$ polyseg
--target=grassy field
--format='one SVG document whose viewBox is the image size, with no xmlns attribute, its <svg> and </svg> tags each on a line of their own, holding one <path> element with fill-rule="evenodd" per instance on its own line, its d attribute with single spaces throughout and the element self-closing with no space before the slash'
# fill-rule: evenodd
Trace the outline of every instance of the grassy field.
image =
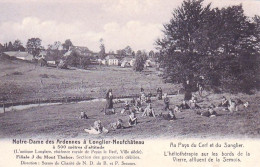
<svg viewBox="0 0 260 167">
<path fill-rule="evenodd" d="M 206 138 L 221 138 L 225 137 L 238 138 L 260 138 L 260 113 L 259 111 L 260 93 L 253 95 L 238 94 L 234 95 L 228 94 L 212 94 L 209 92 L 204 92 L 204 96 L 199 99 L 202 110 L 205 110 L 211 103 L 218 104 L 223 95 L 229 98 L 239 98 L 244 101 L 249 101 L 250 105 L 249 108 L 240 110 L 234 113 L 230 113 L 221 110 L 217 111 L 219 116 L 212 118 L 203 117 L 196 114 L 196 110 L 185 110 L 180 113 L 176 113 L 177 120 L 173 121 L 168 121 L 158 117 L 154 118 L 142 117 L 138 115 L 138 125 L 120 130 L 112 130 L 107 134 L 92 136 L 84 132 L 84 128 L 89 128 L 95 120 L 101 120 L 105 127 L 109 127 L 110 123 L 114 122 L 119 118 L 123 119 L 125 125 L 127 125 L 128 116 L 119 113 L 123 107 L 122 103 L 115 104 L 117 115 L 107 115 L 100 112 L 105 105 L 105 102 L 93 102 L 75 103 L 37 107 L 17 111 L 13 111 L 0 114 L 0 138 L 44 138 L 48 137 L 63 138 L 94 138 L 98 137 L 115 138 L 158 138 L 162 137 L 171 138 L 187 138 L 191 137 Z M 115 67 L 90 68 L 89 70 L 64 70 L 37 66 L 27 63 L 15 60 L 5 60 L 0 62 L 0 97 L 6 96 L 9 101 L 24 100 L 28 100 L 38 98 L 48 98 L 70 96 L 104 97 L 107 89 L 112 88 L 115 96 L 138 94 L 141 86 L 145 88 L 146 92 L 151 90 L 154 94 L 157 87 L 161 86 L 164 92 L 176 92 L 180 87 L 169 84 L 164 84 L 152 68 L 141 73 L 134 72 L 130 69 Z M 153 100 L 152 104 L 157 114 L 163 112 L 163 101 Z M 171 98 L 171 107 L 181 103 L 184 96 L 180 94 Z M 79 119 L 80 111 L 86 111 L 90 119 Z"/>
<path fill-rule="evenodd" d="M 86 97 L 99 98 L 104 97 L 109 88 L 113 89 L 113 93 L 117 96 L 122 96 L 134 94 L 138 94 L 140 92 L 140 88 L 143 87 L 146 91 L 150 90 L 155 93 L 157 88 L 159 86 L 168 92 L 173 92 L 177 90 L 177 86 L 170 84 L 164 84 L 160 79 L 154 69 L 148 69 L 141 73 L 135 72 L 130 68 L 112 67 L 98 67 L 100 66 L 93 67 L 87 70 L 69 70 L 46 67 L 35 66 L 35 65 L 20 61 L 14 60 L 0 60 L 0 97 L 4 97 L 9 101 L 28 101 L 40 98 L 41 99 L 69 97 Z"/>
<path fill-rule="evenodd" d="M 138 125 L 130 128 L 114 130 L 110 130 L 108 134 L 102 134 L 97 136 L 88 134 L 84 132 L 84 128 L 89 128 L 95 120 L 101 120 L 104 126 L 109 129 L 109 124 L 116 121 L 119 117 L 123 120 L 125 125 L 128 126 L 127 122 L 129 117 L 119 113 L 123 107 L 123 104 L 119 103 L 115 105 L 117 115 L 105 115 L 101 110 L 104 106 L 106 102 L 92 102 L 68 104 L 31 108 L 26 110 L 9 112 L 0 115 L 0 137 L 3 138 L 53 138 L 97 138 L 95 137 L 117 138 L 187 138 L 193 137 L 198 138 L 260 138 L 260 128 L 259 95 L 248 96 L 246 95 L 239 95 L 245 100 L 250 101 L 250 107 L 245 110 L 241 110 L 235 113 L 230 113 L 221 110 L 217 111 L 220 116 L 210 118 L 197 115 L 195 110 L 185 110 L 180 113 L 176 113 L 177 120 L 171 121 L 164 120 L 159 117 L 154 118 L 148 117 L 142 117 L 138 113 Z M 201 103 L 199 104 L 201 107 L 206 108 L 209 102 L 218 103 L 222 95 L 213 95 L 215 94 L 200 99 Z M 163 102 L 153 99 L 153 104 L 156 114 L 163 112 Z M 171 98 L 171 106 L 181 103 L 183 96 L 181 95 L 177 95 Z M 79 119 L 80 111 L 86 111 L 90 119 Z"/>
</svg>

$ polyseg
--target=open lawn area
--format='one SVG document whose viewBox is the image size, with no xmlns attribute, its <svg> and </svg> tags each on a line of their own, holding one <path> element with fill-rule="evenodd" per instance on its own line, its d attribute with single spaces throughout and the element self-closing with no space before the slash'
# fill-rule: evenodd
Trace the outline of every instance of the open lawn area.
<svg viewBox="0 0 260 167">
<path fill-rule="evenodd" d="M 196 114 L 196 110 L 182 110 L 184 111 L 176 114 L 177 120 L 171 121 L 164 120 L 160 117 L 153 118 L 151 117 L 141 117 L 141 114 L 137 114 L 138 124 L 132 127 L 128 127 L 128 116 L 120 114 L 120 112 L 124 105 L 123 103 L 115 104 L 116 115 L 106 115 L 102 112 L 100 112 L 105 105 L 105 102 L 89 102 L 69 104 L 30 108 L 25 110 L 8 112 L 0 114 L 0 137 L 3 138 L 53 138 L 64 138 L 68 139 L 73 138 L 95 138 L 99 137 L 112 138 L 182 138 L 188 138 L 192 137 L 199 138 L 260 138 L 260 119 L 259 104 L 260 98 L 259 93 L 255 95 L 250 96 L 241 94 L 231 96 L 227 94 L 211 94 L 198 100 L 202 101 L 198 104 L 202 107 L 201 111 L 208 107 L 209 103 L 218 104 L 223 95 L 234 98 L 235 97 L 239 97 L 245 101 L 249 101 L 250 105 L 247 109 L 240 110 L 234 113 L 230 113 L 221 109 L 217 110 L 218 116 L 216 117 L 210 118 L 202 116 Z M 104 126 L 110 130 L 108 134 L 94 135 L 89 135 L 83 130 L 86 128 L 90 128 L 95 120 L 100 120 Z M 109 128 L 109 124 L 116 121 L 118 118 L 122 119 L 127 128 L 123 129 L 112 130 Z M 155 109 L 156 114 L 163 112 L 163 102 L 152 98 L 152 104 Z M 177 95 L 170 98 L 171 106 L 182 103 L 183 95 Z M 89 119 L 79 119 L 80 111 L 86 111 Z"/>
</svg>

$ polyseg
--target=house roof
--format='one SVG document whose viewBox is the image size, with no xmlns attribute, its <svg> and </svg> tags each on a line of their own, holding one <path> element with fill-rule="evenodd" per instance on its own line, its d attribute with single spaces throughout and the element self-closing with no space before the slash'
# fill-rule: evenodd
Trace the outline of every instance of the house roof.
<svg viewBox="0 0 260 167">
<path fill-rule="evenodd" d="M 122 61 L 131 61 L 135 59 L 130 57 L 125 57 L 125 59 L 124 57 Z"/>
<path fill-rule="evenodd" d="M 70 46 L 69 50 L 63 55 L 65 56 L 69 56 L 73 51 L 81 55 L 88 55 L 94 53 L 87 48 L 88 47 L 78 46 Z"/>
<path fill-rule="evenodd" d="M 30 58 L 34 56 L 32 55 L 31 54 L 27 52 L 14 51 L 10 51 L 8 52 L 3 52 L 6 54 L 10 56 L 16 57 L 20 57 L 29 58 L 30 56 Z"/>
<path fill-rule="evenodd" d="M 47 53 L 47 51 L 43 50 L 45 51 L 41 51 L 40 54 L 41 55 L 46 55 Z"/>
<path fill-rule="evenodd" d="M 55 61 L 53 56 L 46 56 L 44 59 L 47 61 Z"/>
<path fill-rule="evenodd" d="M 107 59 L 118 59 L 113 55 L 108 55 L 104 58 Z"/>
</svg>

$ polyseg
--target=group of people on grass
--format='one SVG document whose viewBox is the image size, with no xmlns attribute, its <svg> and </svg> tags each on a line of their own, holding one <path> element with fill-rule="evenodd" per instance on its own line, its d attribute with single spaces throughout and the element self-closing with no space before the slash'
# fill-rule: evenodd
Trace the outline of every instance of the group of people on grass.
<svg viewBox="0 0 260 167">
<path fill-rule="evenodd" d="M 145 94 L 143 87 L 138 98 L 134 98 L 130 101 L 125 101 L 124 106 L 119 114 L 125 114 L 129 115 L 128 122 L 129 126 L 134 126 L 138 124 L 137 114 L 141 114 L 142 117 L 148 116 L 149 117 L 160 117 L 166 120 L 172 121 L 176 119 L 175 113 L 181 112 L 187 109 L 191 109 L 196 111 L 196 114 L 207 117 L 216 117 L 217 115 L 216 108 L 222 108 L 225 110 L 232 112 L 237 111 L 237 105 L 242 103 L 244 107 L 248 107 L 249 103 L 248 102 L 244 103 L 241 100 L 237 102 L 231 99 L 227 101 L 227 98 L 223 96 L 219 105 L 215 106 L 214 104 L 210 104 L 210 106 L 202 108 L 198 105 L 198 101 L 197 97 L 193 95 L 188 80 L 184 86 L 185 90 L 184 99 L 180 105 L 176 105 L 172 108 L 170 108 L 170 100 L 167 93 L 163 94 L 161 87 L 157 89 L 157 100 L 163 100 L 164 105 L 163 110 L 167 112 L 167 113 L 160 112 L 159 114 L 156 114 L 154 109 L 152 106 L 152 93 Z M 118 114 L 115 111 L 113 104 L 114 97 L 111 89 L 110 88 L 106 94 L 106 105 L 103 111 L 104 111 L 105 115 Z M 94 126 L 89 129 L 85 129 L 86 132 L 90 134 L 95 134 L 106 133 L 109 131 L 102 124 L 100 120 L 94 122 Z M 119 119 L 115 122 L 110 124 L 111 129 L 116 130 L 114 129 L 119 129 L 124 128 L 122 119 Z M 81 113 L 81 118 L 88 118 L 86 113 Z M 198 92 L 200 96 L 203 92 Z M 195 110 L 200 109 L 202 110 Z"/>
</svg>

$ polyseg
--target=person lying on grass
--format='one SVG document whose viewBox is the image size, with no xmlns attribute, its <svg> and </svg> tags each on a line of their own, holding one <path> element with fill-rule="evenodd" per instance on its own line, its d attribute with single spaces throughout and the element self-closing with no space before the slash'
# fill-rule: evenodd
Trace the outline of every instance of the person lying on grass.
<svg viewBox="0 0 260 167">
<path fill-rule="evenodd" d="M 129 122 L 128 120 L 129 126 L 137 125 L 137 118 L 134 112 L 132 112 L 129 116 Z"/>
<path fill-rule="evenodd" d="M 153 109 L 151 104 L 149 103 L 147 107 L 145 109 L 142 115 L 142 117 L 145 116 L 156 117 L 155 114 L 154 110 Z"/>
<path fill-rule="evenodd" d="M 118 129 L 126 128 L 123 126 L 123 122 L 122 119 L 119 119 L 115 122 L 110 124 L 110 126 L 113 130 Z"/>
<path fill-rule="evenodd" d="M 81 111 L 80 115 L 80 119 L 88 119 L 88 117 L 85 111 Z"/>
<path fill-rule="evenodd" d="M 197 114 L 202 116 L 209 117 L 216 117 L 217 115 L 217 114 L 213 107 L 211 106 L 210 106 L 207 111 L 202 112 L 198 111 Z"/>
<path fill-rule="evenodd" d="M 90 134 L 95 134 L 108 133 L 108 130 L 104 127 L 102 125 L 100 120 L 94 122 L 94 126 L 89 129 L 84 129 L 84 131 Z"/>
<path fill-rule="evenodd" d="M 190 108 L 193 109 L 201 109 L 201 108 L 198 104 L 197 106 L 197 101 L 195 96 L 192 96 L 192 98 L 189 102 L 190 104 Z"/>
<path fill-rule="evenodd" d="M 165 120 L 171 120 L 169 121 L 177 119 L 176 118 L 176 117 L 174 113 L 172 108 L 170 109 L 169 110 L 167 114 L 162 114 L 162 112 L 159 116 L 163 117 Z"/>
<path fill-rule="evenodd" d="M 181 105 L 178 106 L 182 109 L 190 109 L 190 107 L 186 102 L 184 99 Z"/>
<path fill-rule="evenodd" d="M 126 101 L 125 104 L 124 108 L 122 109 L 121 114 L 123 114 L 127 111 L 128 112 L 130 112 L 130 105 L 128 101 Z"/>
</svg>

